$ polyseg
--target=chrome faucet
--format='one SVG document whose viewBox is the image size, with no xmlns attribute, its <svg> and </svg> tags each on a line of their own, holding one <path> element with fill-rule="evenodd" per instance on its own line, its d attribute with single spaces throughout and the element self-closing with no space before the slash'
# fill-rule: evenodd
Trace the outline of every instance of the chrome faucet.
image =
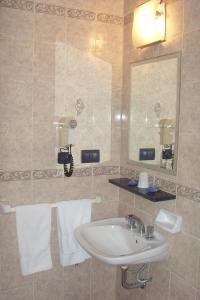
<svg viewBox="0 0 200 300">
<path fill-rule="evenodd" d="M 145 226 L 142 220 L 138 217 L 132 214 L 131 214 L 127 216 L 126 219 L 128 222 L 128 226 L 130 229 L 131 230 L 136 229 L 139 234 L 140 232 L 141 236 L 144 234 L 145 234 Z"/>
</svg>

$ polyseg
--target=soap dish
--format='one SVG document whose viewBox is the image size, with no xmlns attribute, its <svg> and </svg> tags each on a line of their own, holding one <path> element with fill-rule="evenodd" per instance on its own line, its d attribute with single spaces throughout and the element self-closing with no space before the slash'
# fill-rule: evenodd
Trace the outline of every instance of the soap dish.
<svg viewBox="0 0 200 300">
<path fill-rule="evenodd" d="M 180 232 L 182 223 L 182 216 L 178 215 L 164 209 L 160 209 L 160 210 L 156 217 L 154 224 L 166 231 L 167 231 L 173 234 L 176 233 Z"/>
</svg>

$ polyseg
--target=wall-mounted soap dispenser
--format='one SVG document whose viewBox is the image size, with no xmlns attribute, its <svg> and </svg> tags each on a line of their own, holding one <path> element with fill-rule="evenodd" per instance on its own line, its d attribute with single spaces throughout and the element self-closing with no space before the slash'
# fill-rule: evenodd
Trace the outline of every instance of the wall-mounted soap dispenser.
<svg viewBox="0 0 200 300">
<path fill-rule="evenodd" d="M 53 123 L 56 125 L 56 141 L 58 152 L 58 164 L 63 164 L 65 176 L 69 177 L 71 176 L 73 172 L 73 168 L 74 164 L 73 159 L 71 148 L 75 143 L 75 129 L 77 126 L 77 122 L 75 119 L 68 117 L 63 117 L 58 119 L 57 120 L 57 121 Z"/>
</svg>

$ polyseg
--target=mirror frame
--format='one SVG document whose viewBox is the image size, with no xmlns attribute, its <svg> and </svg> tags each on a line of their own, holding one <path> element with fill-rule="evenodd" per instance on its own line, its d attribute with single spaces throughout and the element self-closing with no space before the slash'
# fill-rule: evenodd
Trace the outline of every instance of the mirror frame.
<svg viewBox="0 0 200 300">
<path fill-rule="evenodd" d="M 135 61 L 131 62 L 129 65 L 129 90 L 128 95 L 129 99 L 128 108 L 129 109 L 128 116 L 128 125 L 127 156 L 127 162 L 130 164 L 135 164 L 133 165 L 156 171 L 157 171 L 175 176 L 177 173 L 178 148 L 179 132 L 179 125 L 180 105 L 180 101 L 181 79 L 181 52 L 175 52 L 175 53 L 158 56 L 153 58 Z M 176 126 L 175 135 L 174 156 L 174 166 L 173 170 L 166 169 L 162 168 L 158 165 L 148 164 L 141 162 L 129 159 L 129 139 L 130 121 L 130 117 L 131 93 L 131 67 L 159 61 L 169 59 L 171 58 L 177 58 L 177 87 L 176 108 Z"/>
</svg>

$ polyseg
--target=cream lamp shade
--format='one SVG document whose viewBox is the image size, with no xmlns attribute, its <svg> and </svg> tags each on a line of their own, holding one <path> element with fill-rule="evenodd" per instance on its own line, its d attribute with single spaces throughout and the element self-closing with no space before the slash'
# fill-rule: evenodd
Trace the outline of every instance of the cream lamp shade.
<svg viewBox="0 0 200 300">
<path fill-rule="evenodd" d="M 160 42 L 165 41 L 166 21 L 166 4 L 161 0 L 150 0 L 139 6 L 134 10 L 134 15 L 132 33 L 132 37 L 134 45 L 138 48 L 145 47 L 152 44 Z"/>
</svg>

